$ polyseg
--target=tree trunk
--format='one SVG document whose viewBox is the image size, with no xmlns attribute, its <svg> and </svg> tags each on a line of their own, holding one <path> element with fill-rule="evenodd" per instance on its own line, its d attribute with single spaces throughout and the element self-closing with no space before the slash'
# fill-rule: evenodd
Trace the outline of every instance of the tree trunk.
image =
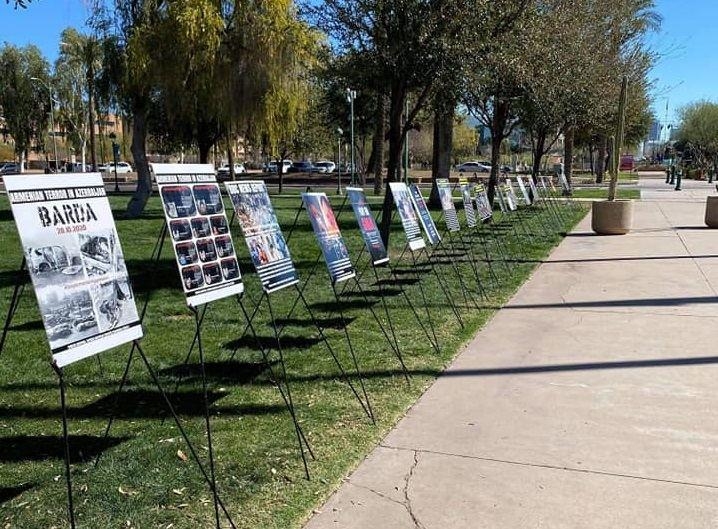
<svg viewBox="0 0 718 529">
<path fill-rule="evenodd" d="M 595 163 L 596 169 L 596 183 L 602 183 L 605 173 L 605 164 L 608 146 L 608 140 L 606 135 L 602 134 L 599 137 L 597 154 Z"/>
<path fill-rule="evenodd" d="M 441 203 L 436 182 L 436 178 L 449 178 L 450 174 L 453 137 L 453 128 L 454 110 L 455 106 L 452 104 L 446 104 L 436 111 L 434 118 L 434 124 L 432 154 L 432 187 L 429 202 L 432 207 L 440 207 Z"/>
<path fill-rule="evenodd" d="M 205 139 L 201 137 L 198 138 L 199 161 L 202 165 L 208 163 L 209 157 L 210 152 L 213 144 L 209 142 Z"/>
<path fill-rule="evenodd" d="M 540 166 L 542 158 L 545 152 L 546 135 L 546 131 L 543 129 L 537 132 L 536 137 L 535 143 L 533 146 L 533 154 L 532 177 L 535 181 L 540 171 Z"/>
<path fill-rule="evenodd" d="M 487 192 L 489 203 L 493 204 L 496 187 L 499 181 L 500 157 L 500 151 L 501 145 L 505 137 L 505 131 L 509 113 L 509 102 L 499 98 L 494 98 L 493 112 L 491 126 L 491 169 Z"/>
<path fill-rule="evenodd" d="M 379 93 L 377 97 L 377 107 L 375 119 L 375 128 L 373 140 L 372 152 L 374 159 L 373 171 L 374 173 L 374 195 L 380 195 L 383 188 L 383 173 L 386 127 L 386 97 L 383 93 Z"/>
<path fill-rule="evenodd" d="M 570 189 L 573 189 L 572 182 L 573 153 L 574 147 L 574 127 L 569 125 L 565 127 L 564 136 L 564 172 Z"/>
<path fill-rule="evenodd" d="M 146 154 L 147 118 L 147 113 L 144 107 L 135 110 L 133 115 L 132 130 L 132 139 L 131 150 L 137 174 L 137 187 L 127 207 L 126 218 L 136 218 L 141 215 L 152 192 L 152 181 Z"/>
<path fill-rule="evenodd" d="M 403 148 L 402 116 L 404 109 L 404 104 L 406 97 L 406 92 L 401 86 L 392 86 L 392 90 L 389 117 L 389 156 L 385 196 L 382 207 L 382 215 L 380 227 L 380 233 L 386 247 L 388 247 L 393 207 L 393 197 L 388 183 L 398 180 L 397 175 L 401 167 Z"/>
<path fill-rule="evenodd" d="M 230 180 L 236 180 L 236 176 L 234 168 L 234 151 L 232 143 L 231 132 L 227 138 L 227 157 L 230 170 Z"/>
</svg>

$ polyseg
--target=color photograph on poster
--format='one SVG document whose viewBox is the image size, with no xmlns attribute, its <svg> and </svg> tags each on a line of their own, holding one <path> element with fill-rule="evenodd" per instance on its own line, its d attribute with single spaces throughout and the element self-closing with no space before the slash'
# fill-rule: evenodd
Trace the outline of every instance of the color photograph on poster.
<svg viewBox="0 0 718 529">
<path fill-rule="evenodd" d="M 225 186 L 233 206 L 253 263 L 265 292 L 270 293 L 298 283 L 298 275 L 291 258 L 289 250 L 280 227 L 264 181 L 244 181 L 242 182 L 226 182 Z"/>
<path fill-rule="evenodd" d="M 505 183 L 502 187 L 503 194 L 508 210 L 512 211 L 516 211 L 518 208 L 518 202 L 512 186 L 509 180 L 506 185 Z"/>
<path fill-rule="evenodd" d="M 23 248 L 27 268 L 31 278 L 54 361 L 60 367 L 142 337 L 142 330 L 122 250 L 100 173 L 85 173 L 72 176 L 34 175 L 7 176 L 3 178 Z"/>
<path fill-rule="evenodd" d="M 232 261 L 228 266 L 233 270 L 239 270 L 220 191 L 212 166 L 207 164 L 151 164 L 162 202 L 169 232 L 174 248 L 182 286 L 188 305 L 194 307 L 229 296 L 242 293 L 244 288 L 240 274 L 224 275 L 220 259 Z"/>
<path fill-rule="evenodd" d="M 332 282 L 337 283 L 355 277 L 355 270 L 350 260 L 348 252 L 340 231 L 331 205 L 325 193 L 302 193 L 303 204 L 309 216 L 312 227 L 323 254 Z"/>
<path fill-rule="evenodd" d="M 484 221 L 493 217 L 493 211 L 490 204 L 486 190 L 485 185 L 480 184 L 475 187 L 475 198 L 476 206 L 480 221 Z"/>
<path fill-rule="evenodd" d="M 403 228 L 411 251 L 419 250 L 425 247 L 425 242 L 423 238 L 416 213 L 413 206 L 409 191 L 405 183 L 401 182 L 390 182 L 389 184 L 395 204 L 399 213 Z"/>
<path fill-rule="evenodd" d="M 516 176 L 516 179 L 521 195 L 520 195 L 525 205 L 531 205 L 531 199 L 524 182 L 523 178 L 520 176 Z M 510 183 L 510 180 L 506 180 Z"/>
<path fill-rule="evenodd" d="M 370 207 L 368 203 L 364 192 L 362 188 L 347 187 L 346 190 L 348 198 L 351 204 L 365 244 L 365 246 L 371 257 L 373 266 L 377 266 L 388 262 L 389 260 L 386 249 Z"/>
<path fill-rule="evenodd" d="M 441 238 L 425 201 L 420 190 L 416 184 L 412 184 L 409 186 L 411 199 L 415 208 L 419 215 L 419 219 L 430 243 L 430 244 L 435 245 L 441 241 Z"/>
<path fill-rule="evenodd" d="M 448 179 L 437 179 L 436 182 L 437 188 L 446 225 L 449 232 L 455 232 L 460 230 L 459 222 L 453 199 L 452 190 Z"/>
<path fill-rule="evenodd" d="M 471 195 L 471 186 L 466 179 L 460 179 L 460 188 L 462 195 L 464 209 L 466 218 L 467 226 L 471 228 L 476 227 L 476 214 L 473 205 L 473 201 Z"/>
</svg>

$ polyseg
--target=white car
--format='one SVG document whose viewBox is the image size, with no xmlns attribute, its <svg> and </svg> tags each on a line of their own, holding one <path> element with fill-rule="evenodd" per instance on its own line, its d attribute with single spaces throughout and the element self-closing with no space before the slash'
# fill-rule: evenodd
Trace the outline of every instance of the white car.
<svg viewBox="0 0 718 529">
<path fill-rule="evenodd" d="M 106 172 L 111 174 L 115 174 L 115 169 L 118 174 L 131 173 L 133 170 L 131 166 L 128 162 L 118 162 L 116 165 L 112 162 L 107 163 L 103 172 Z"/>
<path fill-rule="evenodd" d="M 217 170 L 217 180 L 221 181 L 229 179 L 231 174 L 229 164 L 226 164 Z M 242 174 L 247 172 L 243 164 L 239 163 L 234 163 L 234 171 L 235 175 Z"/>
<path fill-rule="evenodd" d="M 314 164 L 316 171 L 320 173 L 333 173 L 337 165 L 333 162 L 324 160 L 323 161 L 319 161 Z"/>
<path fill-rule="evenodd" d="M 462 164 L 455 166 L 459 173 L 465 172 L 469 172 L 484 173 L 491 172 L 491 166 L 482 163 L 477 161 L 470 162 L 466 162 Z"/>
<path fill-rule="evenodd" d="M 277 171 L 278 163 L 276 160 L 271 162 L 267 165 L 266 171 L 276 173 Z M 292 165 L 293 161 L 286 159 L 282 161 L 283 170 L 283 174 L 288 172 L 288 170 Z"/>
</svg>

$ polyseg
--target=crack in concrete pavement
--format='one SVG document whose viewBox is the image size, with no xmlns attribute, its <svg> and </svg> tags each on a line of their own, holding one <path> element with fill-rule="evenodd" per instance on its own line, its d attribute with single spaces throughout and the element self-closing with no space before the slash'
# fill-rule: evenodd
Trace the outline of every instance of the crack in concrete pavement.
<svg viewBox="0 0 718 529">
<path fill-rule="evenodd" d="M 534 463 L 501 459 L 495 458 L 445 452 L 423 449 L 409 448 L 380 444 L 380 447 L 391 450 L 404 451 L 412 451 L 415 455 L 415 461 L 420 453 L 442 456 L 462 458 L 473 460 L 507 464 L 526 467 L 554 470 L 610 477 L 614 477 L 669 484 L 686 486 L 709 489 L 718 490 L 718 484 L 699 483 L 668 479 L 617 473 L 613 472 L 570 467 L 539 463 Z"/>
<path fill-rule="evenodd" d="M 416 529 L 425 529 L 425 527 L 421 524 L 413 510 L 412 504 L 409 495 L 409 489 L 411 480 L 419 463 L 419 451 L 413 449 L 414 461 L 408 472 L 404 478 L 405 483 L 403 488 L 404 500 L 403 504 L 409 515 Z"/>
</svg>

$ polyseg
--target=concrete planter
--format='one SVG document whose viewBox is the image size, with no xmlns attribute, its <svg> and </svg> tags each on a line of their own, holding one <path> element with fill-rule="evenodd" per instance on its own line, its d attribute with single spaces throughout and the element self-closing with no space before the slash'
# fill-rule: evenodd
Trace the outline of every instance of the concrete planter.
<svg viewBox="0 0 718 529">
<path fill-rule="evenodd" d="M 600 235 L 622 235 L 628 233 L 631 229 L 633 214 L 633 202 L 629 200 L 617 200 L 615 201 L 597 201 L 593 202 L 592 211 L 592 228 L 594 232 Z"/>
<path fill-rule="evenodd" d="M 707 199 L 705 213 L 705 224 L 710 228 L 718 228 L 718 196 L 708 196 Z"/>
</svg>

